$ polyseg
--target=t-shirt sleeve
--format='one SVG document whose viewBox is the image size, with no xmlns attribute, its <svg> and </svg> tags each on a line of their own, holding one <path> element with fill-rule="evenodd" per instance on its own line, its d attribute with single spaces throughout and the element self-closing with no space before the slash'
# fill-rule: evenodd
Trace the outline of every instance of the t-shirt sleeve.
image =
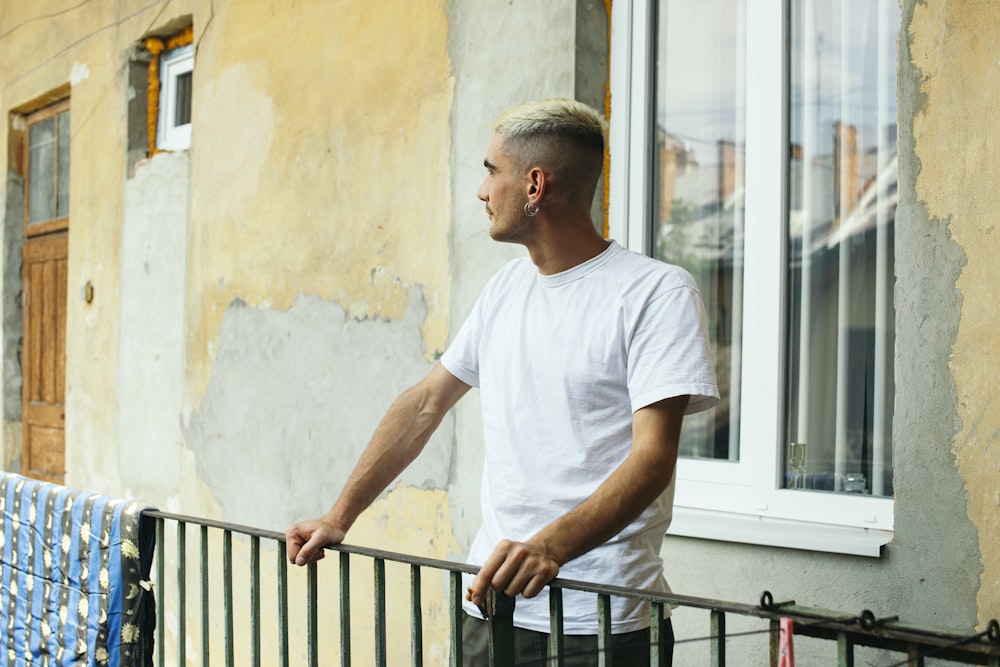
<svg viewBox="0 0 1000 667">
<path fill-rule="evenodd" d="M 440 359 L 441 364 L 455 377 L 472 387 L 479 387 L 479 349 L 483 331 L 483 324 L 482 303 L 485 295 L 480 295 L 472 311 L 463 324 L 455 338 Z"/>
<path fill-rule="evenodd" d="M 706 319 L 700 293 L 692 283 L 674 287 L 652 297 L 639 312 L 629 341 L 627 378 L 632 412 L 664 399 L 684 395 L 690 395 L 686 413 L 691 414 L 711 408 L 720 400 L 708 340 Z"/>
</svg>

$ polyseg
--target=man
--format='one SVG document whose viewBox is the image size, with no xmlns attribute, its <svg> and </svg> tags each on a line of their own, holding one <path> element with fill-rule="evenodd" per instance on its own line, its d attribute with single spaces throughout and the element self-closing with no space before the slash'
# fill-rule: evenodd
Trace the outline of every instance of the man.
<svg viewBox="0 0 1000 667">
<path fill-rule="evenodd" d="M 526 103 L 500 116 L 484 164 L 488 172 L 478 192 L 491 221 L 490 234 L 494 240 L 524 244 L 530 256 L 510 262 L 491 279 L 448 351 L 423 380 L 402 394 L 383 418 L 336 503 L 323 518 L 291 525 L 286 532 L 289 559 L 300 566 L 323 557 L 323 546 L 341 542 L 355 519 L 419 453 L 448 410 L 474 385 L 481 390 L 485 455 L 481 495 L 483 522 L 468 558 L 482 567 L 468 586 L 463 638 L 467 664 L 485 665 L 486 632 L 479 613 L 489 587 L 518 598 L 515 609 L 517 663 L 544 659 L 549 623 L 545 585 L 559 574 L 566 578 L 667 592 L 658 551 L 670 520 L 678 441 L 683 415 L 710 407 L 719 399 L 705 335 L 705 320 L 699 292 L 687 272 L 626 250 L 598 233 L 589 214 L 604 156 L 604 121 L 596 111 L 575 101 L 556 99 Z M 616 664 L 642 664 L 648 654 L 649 605 L 616 598 L 612 616 Z M 588 654 L 586 664 L 597 664 L 596 605 L 593 596 L 566 590 L 563 600 L 566 654 Z"/>
</svg>

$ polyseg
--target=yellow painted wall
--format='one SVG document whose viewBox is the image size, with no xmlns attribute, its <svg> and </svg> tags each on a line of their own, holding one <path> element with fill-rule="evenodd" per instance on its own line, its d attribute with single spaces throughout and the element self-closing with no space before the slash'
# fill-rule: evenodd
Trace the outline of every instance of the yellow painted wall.
<svg viewBox="0 0 1000 667">
<path fill-rule="evenodd" d="M 926 103 L 914 119 L 914 141 L 921 168 L 917 177 L 917 194 L 935 225 L 945 225 L 967 259 L 957 284 L 961 297 L 961 317 L 950 366 L 957 392 L 961 431 L 952 448 L 969 495 L 968 516 L 978 529 L 983 570 L 977 602 L 980 622 L 1000 616 L 1000 486 L 997 482 L 1000 469 L 1000 374 L 1000 291 L 997 287 L 1000 250 L 1000 195 L 996 186 L 1000 179 L 1000 135 L 997 131 L 996 113 L 1000 102 L 1000 32 L 997 28 L 997 4 L 991 0 L 965 0 L 961 2 L 916 3 L 911 28 L 913 62 L 923 74 L 921 89 Z M 951 406 L 941 406 L 946 415 Z"/>
<path fill-rule="evenodd" d="M 115 399 L 113 364 L 117 347 L 118 235 L 124 160 L 106 161 L 107 154 L 124 145 L 122 63 L 128 40 L 123 37 L 140 24 L 125 7 L 112 7 L 107 3 L 96 3 L 84 11 L 73 3 L 51 3 L 43 10 L 34 3 L 8 2 L 3 4 L 3 38 L 0 42 L 0 77 L 4 111 L 21 110 L 48 99 L 53 90 L 71 89 L 72 168 L 70 190 L 70 237 L 66 399 L 71 408 L 66 411 L 68 481 L 85 480 L 111 488 L 121 488 L 113 463 L 116 452 L 115 446 L 84 452 L 73 443 L 115 442 L 115 414 L 109 407 Z M 93 282 L 96 297 L 92 305 L 83 307 L 78 291 L 87 280 Z M 6 122 L 0 140 L 7 147 Z"/>
<path fill-rule="evenodd" d="M 159 224 L 188 226 L 188 284 L 175 287 L 186 292 L 185 412 L 195 412 L 211 379 L 223 315 L 236 300 L 256 309 L 287 311 L 303 295 L 338 304 L 351 318 L 378 323 L 402 320 L 416 290 L 427 308 L 419 329 L 427 364 L 444 349 L 450 311 L 451 145 L 452 79 L 445 2 L 298 0 L 290 3 L 187 0 L 153 3 L 129 0 L 122 2 L 5 2 L 0 5 L 0 107 L 15 112 L 63 87 L 71 92 L 72 153 L 67 366 L 67 484 L 122 495 L 136 482 L 121 475 L 120 457 L 143 458 L 143 442 L 118 443 L 120 319 L 143 314 L 120 312 L 123 193 L 130 177 L 126 157 L 129 54 L 143 36 L 193 16 L 196 55 L 188 220 L 164 219 Z M 455 539 L 445 491 L 400 486 L 364 515 L 351 535 L 355 542 L 433 557 L 454 557 L 461 549 Z M 220 519 L 224 513 L 216 492 L 199 479 L 197 456 L 180 442 L 174 474 L 149 469 L 145 489 L 170 479 L 157 503 L 167 510 Z M 447 638 L 445 589 L 427 583 L 427 639 L 430 656 L 440 656 Z M 393 652 L 408 651 L 408 633 L 397 631 L 391 638 Z M 92 305 L 79 300 L 79 288 L 89 280 L 96 291 Z M 355 650 L 367 665 L 370 644 Z M 7 122 L 0 132 L 0 145 L 8 146 Z M 392 587 L 409 590 L 394 572 Z M 333 500 L 332 495 L 316 500 L 317 510 Z M 267 609 L 264 622 L 273 625 L 273 609 Z M 332 578 L 336 563 L 323 564 Z M 173 637 L 177 622 L 165 625 Z"/>
<path fill-rule="evenodd" d="M 33 3 L 4 3 L 0 74 L 5 109 L 17 109 L 71 82 L 72 157 L 69 333 L 67 339 L 67 431 L 70 478 L 117 488 L 115 447 L 92 451 L 91 442 L 115 443 L 115 368 L 117 349 L 119 237 L 125 164 L 127 51 L 142 37 L 187 14 L 195 17 L 196 59 L 188 293 L 189 409 L 195 409 L 211 373 L 220 322 L 225 309 L 237 298 L 254 307 L 288 309 L 299 295 L 316 295 L 339 304 L 355 319 L 402 319 L 412 290 L 421 288 L 428 312 L 422 327 L 426 358 L 433 359 L 445 346 L 449 297 L 450 151 L 451 80 L 444 3 L 307 1 L 285 4 L 186 1 L 167 3 L 91 3 L 84 10 L 71 3 L 55 3 L 44 11 Z M 93 305 L 81 304 L 77 290 L 88 280 L 96 287 Z M 6 123 L 0 139 L 7 145 Z M 76 452 L 75 442 L 89 450 Z"/>
<path fill-rule="evenodd" d="M 448 235 L 450 220 L 449 119 L 452 89 L 447 48 L 448 27 L 443 3 L 392 2 L 305 2 L 309 11 L 278 11 L 261 3 L 217 3 L 215 16 L 199 36 L 192 164 L 191 279 L 189 289 L 189 358 L 190 400 L 196 405 L 211 374 L 214 345 L 225 308 L 237 297 L 254 307 L 289 308 L 299 294 L 316 295 L 339 304 L 354 318 L 401 319 L 405 314 L 411 290 L 420 285 L 429 308 L 422 332 L 428 358 L 444 349 L 449 292 Z"/>
</svg>

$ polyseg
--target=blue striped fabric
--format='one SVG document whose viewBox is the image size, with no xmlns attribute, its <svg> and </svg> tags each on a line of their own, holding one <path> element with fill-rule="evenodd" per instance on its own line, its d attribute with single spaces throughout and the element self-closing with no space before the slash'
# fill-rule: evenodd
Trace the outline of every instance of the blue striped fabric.
<svg viewBox="0 0 1000 667">
<path fill-rule="evenodd" d="M 155 535 L 140 513 L 147 507 L 133 501 L 82 492 L 9 473 L 0 474 L 0 667 L 39 666 L 43 667 L 86 666 L 129 667 L 151 665 L 155 611 L 149 578 Z"/>
</svg>

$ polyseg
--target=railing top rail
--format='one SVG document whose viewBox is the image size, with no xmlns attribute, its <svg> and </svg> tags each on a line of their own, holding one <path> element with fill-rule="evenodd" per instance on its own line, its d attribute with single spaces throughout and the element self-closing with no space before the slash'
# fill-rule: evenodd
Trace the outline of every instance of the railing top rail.
<svg viewBox="0 0 1000 667">
<path fill-rule="evenodd" d="M 599 594 L 631 597 L 639 600 L 743 614 L 753 614 L 760 610 L 758 606 L 720 600 L 714 600 L 670 593 L 653 592 L 612 585 L 606 585 L 560 578 L 551 581 L 549 586 Z M 412 565 L 473 574 L 478 573 L 479 567 L 467 563 L 422 557 L 342 543 L 326 548 L 330 550 Z M 270 539 L 283 543 L 286 539 L 284 533 L 232 523 L 165 512 L 158 510 L 145 510 L 144 515 L 196 525 L 200 525 L 246 535 Z"/>
<path fill-rule="evenodd" d="M 330 550 L 419 566 L 475 574 L 480 568 L 465 563 L 415 556 L 371 548 L 352 545 L 342 544 L 325 547 Z M 284 543 L 285 539 L 284 533 L 232 523 L 165 512 L 158 510 L 147 510 L 142 513 L 151 517 L 167 519 L 194 525 L 200 525 L 241 534 L 248 536 L 265 538 Z"/>
</svg>

